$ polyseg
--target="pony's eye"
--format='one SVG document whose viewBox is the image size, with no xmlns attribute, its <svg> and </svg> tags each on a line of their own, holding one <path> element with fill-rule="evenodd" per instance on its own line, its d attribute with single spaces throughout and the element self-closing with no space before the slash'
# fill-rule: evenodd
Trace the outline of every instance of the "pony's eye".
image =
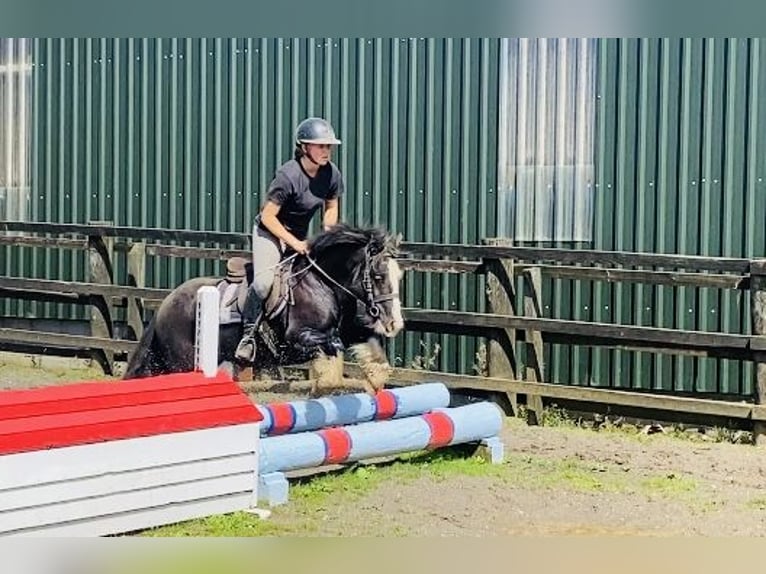
<svg viewBox="0 0 766 574">
<path fill-rule="evenodd" d="M 376 274 L 373 276 L 374 280 L 378 281 L 382 281 L 384 278 L 384 276 L 380 274 Z"/>
</svg>

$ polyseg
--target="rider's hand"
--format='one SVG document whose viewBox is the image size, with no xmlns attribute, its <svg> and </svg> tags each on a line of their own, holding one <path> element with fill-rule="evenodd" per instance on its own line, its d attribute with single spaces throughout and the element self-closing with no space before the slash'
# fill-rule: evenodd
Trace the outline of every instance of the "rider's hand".
<svg viewBox="0 0 766 574">
<path fill-rule="evenodd" d="M 303 255 L 308 254 L 309 249 L 308 247 L 308 243 L 305 241 L 296 241 L 292 246 L 294 250 L 298 253 Z"/>
</svg>

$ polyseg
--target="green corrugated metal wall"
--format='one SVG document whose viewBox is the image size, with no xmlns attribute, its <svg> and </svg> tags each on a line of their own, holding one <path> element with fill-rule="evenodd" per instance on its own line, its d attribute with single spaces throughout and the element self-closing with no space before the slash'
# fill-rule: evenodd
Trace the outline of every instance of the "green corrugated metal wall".
<svg viewBox="0 0 766 574">
<path fill-rule="evenodd" d="M 305 116 L 316 114 L 330 118 L 343 141 L 335 160 L 345 175 L 348 193 L 342 202 L 342 219 L 356 224 L 375 223 L 403 233 L 408 240 L 474 243 L 493 233 L 496 160 L 498 41 L 483 39 L 360 39 L 51 39 L 34 41 L 34 72 L 33 217 L 37 220 L 68 222 L 110 220 L 122 225 L 233 231 L 247 231 L 275 168 L 291 156 L 293 127 Z M 474 279 L 410 274 L 404 287 L 407 305 L 474 310 L 483 305 L 481 283 Z M 474 342 L 408 333 L 392 352 L 403 365 L 420 352 L 420 342 L 441 343 L 440 367 L 469 370 L 475 355 Z M 27 271 L 58 278 L 83 277 L 82 261 L 67 254 L 48 254 L 43 261 L 24 260 Z M 174 286 L 187 276 L 212 271 L 211 266 L 157 260 L 147 280 L 157 286 Z"/>
<path fill-rule="evenodd" d="M 275 167 L 290 155 L 292 128 L 301 117 L 315 113 L 330 117 L 344 141 L 337 158 L 350 190 L 343 204 L 344 220 L 381 223 L 413 240 L 474 243 L 495 233 L 500 39 L 199 39 L 134 40 L 91 39 L 34 41 L 34 219 L 83 222 L 100 218 L 126 225 L 245 231 Z M 766 251 L 764 225 L 765 41 L 756 39 L 599 40 L 594 248 L 755 257 Z M 698 289 L 557 282 L 545 293 L 548 316 L 729 331 L 747 328 L 747 301 L 738 295 Z M 750 370 L 737 363 L 692 359 L 655 358 L 646 353 L 571 350 L 556 347 L 547 356 L 551 380 L 607 386 L 750 393 Z M 483 284 L 470 278 L 410 274 L 406 283 L 406 305 L 456 309 L 483 309 Z M 443 345 L 438 368 L 471 372 L 475 350 L 474 341 L 409 333 L 393 352 L 406 365 L 421 351 L 420 342 Z M 22 264 L 28 274 L 63 278 L 83 276 L 82 263 L 65 254 L 50 254 L 39 262 L 30 253 L 5 265 L 6 273 Z M 182 262 L 163 269 L 157 261 L 150 276 L 156 285 L 170 285 L 209 268 Z"/>
<path fill-rule="evenodd" d="M 632 39 L 600 41 L 596 155 L 597 159 L 594 248 L 633 251 L 761 258 L 766 252 L 763 221 L 766 216 L 766 190 L 764 186 L 766 154 L 766 41 L 757 39 Z M 553 316 L 620 323 L 730 332 L 749 331 L 749 302 L 746 294 L 716 290 L 557 281 L 546 302 Z M 592 385 L 724 393 L 749 394 L 753 388 L 750 364 L 616 351 L 573 351 L 554 347 L 548 356 L 552 379 Z"/>
</svg>

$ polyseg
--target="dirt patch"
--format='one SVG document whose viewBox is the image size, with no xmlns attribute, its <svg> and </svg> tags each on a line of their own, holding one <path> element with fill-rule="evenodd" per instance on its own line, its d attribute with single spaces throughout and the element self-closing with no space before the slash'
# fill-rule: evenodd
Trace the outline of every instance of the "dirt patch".
<svg viewBox="0 0 766 574">
<path fill-rule="evenodd" d="M 361 503 L 382 516 L 382 527 L 420 536 L 447 535 L 472 536 L 503 535 L 626 535 L 667 536 L 690 535 L 719 536 L 766 536 L 766 458 L 753 446 L 718 444 L 699 446 L 684 440 L 655 436 L 642 440 L 578 429 L 531 427 L 513 422 L 502 433 L 508 456 L 505 472 L 493 477 L 456 476 L 441 480 L 426 476 L 408 484 L 384 484 Z"/>
<path fill-rule="evenodd" d="M 597 431 L 573 427 L 532 427 L 517 419 L 508 419 L 501 435 L 506 449 L 506 462 L 498 467 L 479 468 L 479 472 L 434 472 L 427 464 L 413 466 L 404 480 L 394 473 L 354 498 L 334 494 L 308 515 L 297 503 L 276 508 L 270 521 L 277 533 L 306 533 L 305 525 L 311 524 L 310 532 L 331 536 L 494 536 L 501 535 L 766 536 L 766 450 L 749 445 L 692 441 L 662 434 L 627 434 L 617 430 Z M 38 386 L 104 378 L 88 361 L 0 354 L 0 387 L 6 389 Z M 255 402 L 304 398 L 311 387 L 301 380 L 288 383 L 265 385 L 251 384 L 247 389 Z"/>
<path fill-rule="evenodd" d="M 97 364 L 90 360 L 0 352 L 0 390 L 32 388 L 86 381 L 112 379 L 115 377 L 106 377 L 101 369 Z"/>
</svg>

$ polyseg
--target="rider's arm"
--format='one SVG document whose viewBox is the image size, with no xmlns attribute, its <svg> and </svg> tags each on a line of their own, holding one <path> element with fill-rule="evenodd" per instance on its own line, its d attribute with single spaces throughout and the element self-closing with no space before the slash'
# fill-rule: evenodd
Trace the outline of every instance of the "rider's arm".
<svg viewBox="0 0 766 574">
<path fill-rule="evenodd" d="M 270 231 L 275 236 L 294 249 L 298 250 L 301 242 L 281 224 L 277 217 L 281 207 L 280 205 L 272 201 L 266 201 L 261 212 L 261 222 L 266 229 Z"/>
<path fill-rule="evenodd" d="M 324 229 L 326 230 L 338 223 L 339 211 L 339 201 L 337 197 L 325 201 L 323 221 Z"/>
</svg>

